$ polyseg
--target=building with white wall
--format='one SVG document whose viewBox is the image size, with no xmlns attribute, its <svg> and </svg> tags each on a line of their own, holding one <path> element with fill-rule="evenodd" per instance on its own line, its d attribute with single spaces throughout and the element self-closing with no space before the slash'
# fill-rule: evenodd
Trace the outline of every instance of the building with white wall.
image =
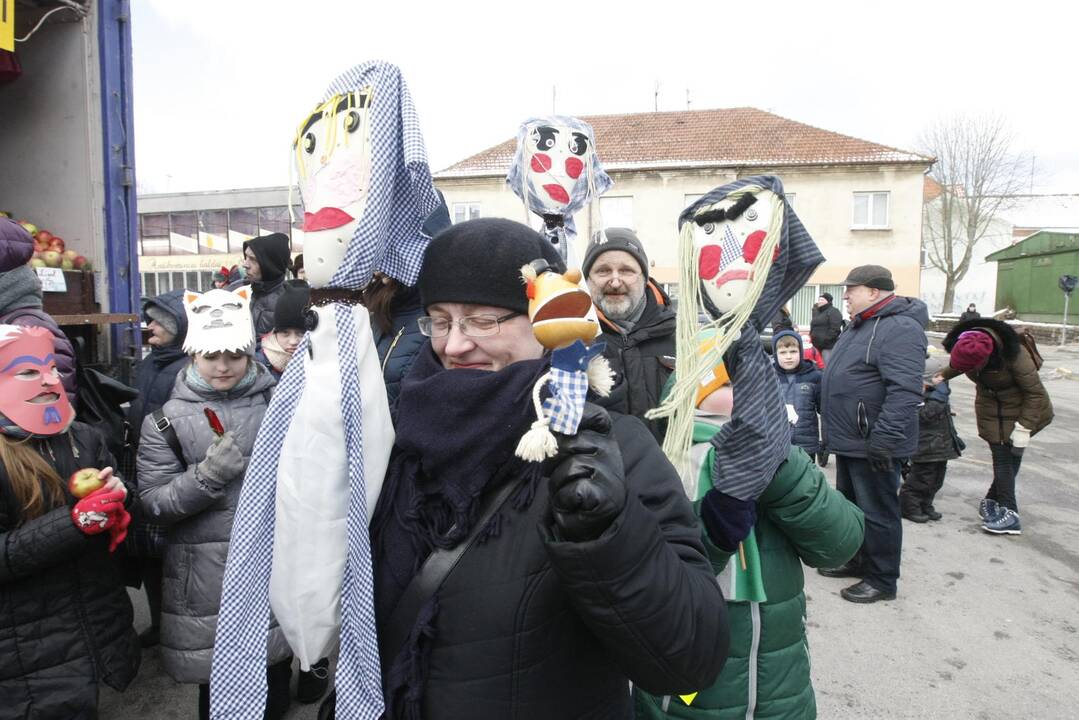
<svg viewBox="0 0 1079 720">
<path fill-rule="evenodd" d="M 820 129 L 753 108 L 724 109 L 611 115 L 583 117 L 595 130 L 597 152 L 614 185 L 599 201 L 576 215 L 579 257 L 590 233 L 603 227 L 624 226 L 633 228 L 644 242 L 656 280 L 670 285 L 677 281 L 678 214 L 697 197 L 734 179 L 757 174 L 778 174 L 797 213 L 827 259 L 791 305 L 797 323 L 807 325 L 812 301 L 825 289 L 840 297 L 838 284 L 852 267 L 873 262 L 891 268 L 901 294 L 919 296 L 923 176 L 932 163 L 932 158 Z M 454 222 L 480 217 L 503 217 L 538 224 L 504 181 L 517 145 L 512 137 L 435 173 L 435 184 L 444 194 Z"/>
</svg>

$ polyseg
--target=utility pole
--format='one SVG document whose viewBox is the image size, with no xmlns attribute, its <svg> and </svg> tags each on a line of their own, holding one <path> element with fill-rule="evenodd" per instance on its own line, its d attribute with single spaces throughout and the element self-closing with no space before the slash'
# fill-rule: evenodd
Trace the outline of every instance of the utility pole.
<svg viewBox="0 0 1079 720">
<path fill-rule="evenodd" d="M 654 93 L 654 111 L 658 113 L 658 99 L 660 84 L 658 78 L 655 82 Z"/>
<path fill-rule="evenodd" d="M 686 110 L 689 111 L 691 106 L 690 92 L 690 88 L 686 88 Z"/>
</svg>

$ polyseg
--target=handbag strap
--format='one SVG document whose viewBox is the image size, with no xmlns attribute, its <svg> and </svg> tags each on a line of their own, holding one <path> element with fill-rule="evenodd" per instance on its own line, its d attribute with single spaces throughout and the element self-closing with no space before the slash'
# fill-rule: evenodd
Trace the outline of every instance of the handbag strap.
<svg viewBox="0 0 1079 720">
<path fill-rule="evenodd" d="M 437 548 L 426 559 L 417 575 L 413 577 L 392 614 L 381 643 L 384 663 L 393 661 L 407 641 L 421 608 L 438 590 L 463 556 L 474 543 L 480 532 L 505 503 L 520 483 L 508 482 L 487 498 L 479 518 L 468 536 L 452 548 L 445 549 Z"/>
</svg>

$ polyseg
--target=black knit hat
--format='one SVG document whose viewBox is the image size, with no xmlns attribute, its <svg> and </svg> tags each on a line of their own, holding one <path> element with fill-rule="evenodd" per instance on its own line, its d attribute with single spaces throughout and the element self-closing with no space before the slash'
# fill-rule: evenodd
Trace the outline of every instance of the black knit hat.
<svg viewBox="0 0 1079 720">
<path fill-rule="evenodd" d="M 284 284 L 284 292 L 279 296 L 274 309 L 274 330 L 282 330 L 292 328 L 305 329 L 304 313 L 310 297 L 310 286 L 303 280 L 290 280 Z"/>
<path fill-rule="evenodd" d="M 528 299 L 520 271 L 522 266 L 540 258 L 545 258 L 553 270 L 563 272 L 565 267 L 561 257 L 549 241 L 526 225 L 510 220 L 495 218 L 482 218 L 453 225 L 439 234 L 427 247 L 417 284 L 424 309 L 439 302 L 465 303 L 490 306 L 527 313 Z"/>
<path fill-rule="evenodd" d="M 827 292 L 822 292 L 820 296 L 826 299 L 830 304 L 834 303 L 833 295 Z"/>
<path fill-rule="evenodd" d="M 626 252 L 633 256 L 637 261 L 646 280 L 649 274 L 649 263 L 641 241 L 633 231 L 627 228 L 612 227 L 605 230 L 594 233 L 586 251 L 582 265 L 582 274 L 587 277 L 592 266 L 599 256 L 606 252 L 616 250 Z"/>
<path fill-rule="evenodd" d="M 273 281 L 283 277 L 290 266 L 290 241 L 287 235 L 280 233 L 273 233 L 268 235 L 256 237 L 244 242 L 242 247 L 245 252 L 250 247 L 258 262 L 263 283 Z"/>
</svg>

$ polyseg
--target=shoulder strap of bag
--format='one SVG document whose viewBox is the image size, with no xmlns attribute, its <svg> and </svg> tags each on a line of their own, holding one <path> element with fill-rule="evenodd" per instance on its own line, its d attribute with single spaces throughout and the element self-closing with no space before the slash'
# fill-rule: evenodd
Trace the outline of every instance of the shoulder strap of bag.
<svg viewBox="0 0 1079 720">
<path fill-rule="evenodd" d="M 447 549 L 435 549 L 428 557 L 419 571 L 406 588 L 388 623 L 382 649 L 384 658 L 392 662 L 408 639 L 420 610 L 441 586 L 462 557 L 474 543 L 480 532 L 519 486 L 518 482 L 508 482 L 489 496 L 478 519 L 469 535 L 454 547 Z"/>
<path fill-rule="evenodd" d="M 180 442 L 176 433 L 175 429 L 172 425 L 170 420 L 164 413 L 163 408 L 159 408 L 150 415 L 156 428 L 161 434 L 183 468 L 187 470 L 187 464 L 184 458 Z"/>
</svg>

